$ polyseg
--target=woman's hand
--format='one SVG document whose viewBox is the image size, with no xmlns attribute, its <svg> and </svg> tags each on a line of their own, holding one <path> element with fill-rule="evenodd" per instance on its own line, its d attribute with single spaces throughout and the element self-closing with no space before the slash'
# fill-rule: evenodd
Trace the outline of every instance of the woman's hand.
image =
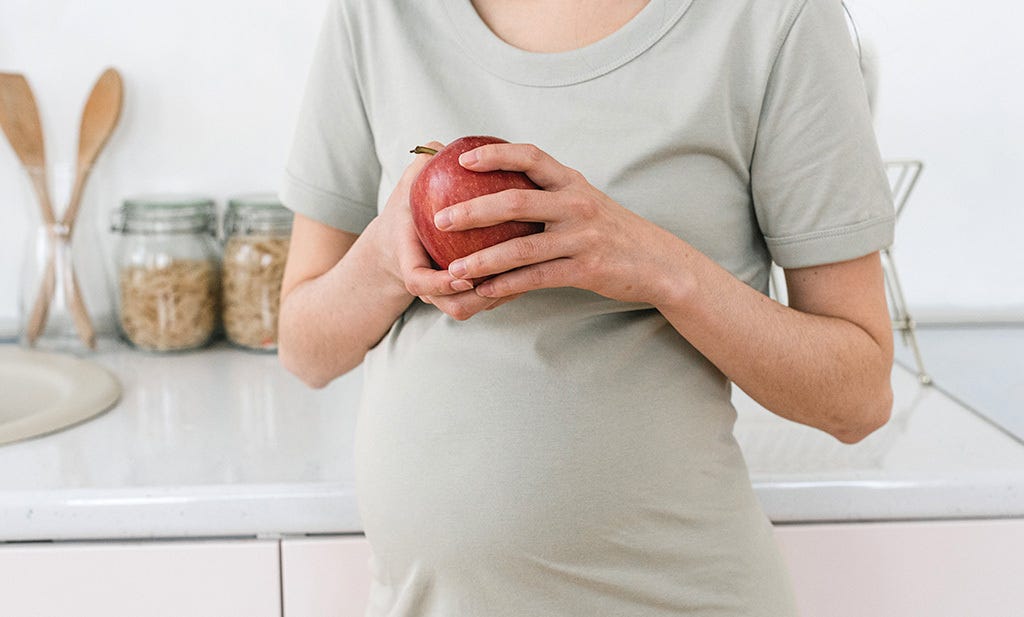
<svg viewBox="0 0 1024 617">
<path fill-rule="evenodd" d="M 455 261 L 447 270 L 455 279 L 468 282 L 472 279 L 496 275 L 478 286 L 475 293 L 484 298 L 498 299 L 513 297 L 534 289 L 575 286 L 617 300 L 658 304 L 675 292 L 671 280 L 685 264 L 685 244 L 677 237 L 625 208 L 594 187 L 578 172 L 565 166 L 534 146 L 521 144 L 490 144 L 463 154 L 459 163 L 473 171 L 507 170 L 524 172 L 544 190 L 512 190 L 485 196 L 454 205 L 437 213 L 435 223 L 439 229 L 454 231 L 487 226 L 511 220 L 544 222 L 546 227 L 543 232 L 510 240 Z"/>
<path fill-rule="evenodd" d="M 416 236 L 408 201 L 412 182 L 429 159 L 429 155 L 417 155 L 406 169 L 393 190 L 381 214 L 374 222 L 376 226 L 378 257 L 391 277 L 406 287 L 406 278 L 414 273 L 422 279 L 422 285 L 426 287 L 450 287 L 454 278 L 432 268 L 429 257 Z M 421 295 L 409 289 L 413 296 Z"/>
<path fill-rule="evenodd" d="M 489 309 L 506 302 L 509 298 L 497 299 L 483 297 L 474 292 L 470 281 L 454 277 L 447 271 L 434 269 L 430 259 L 417 236 L 409 206 L 409 194 L 412 183 L 431 155 L 419 154 L 405 171 L 389 198 L 379 220 L 384 239 L 380 246 L 380 257 L 387 265 L 392 277 L 400 281 L 411 295 L 436 306 L 456 319 L 463 320 L 482 310 Z M 438 150 L 445 146 L 437 142 L 431 142 L 426 146 Z"/>
</svg>

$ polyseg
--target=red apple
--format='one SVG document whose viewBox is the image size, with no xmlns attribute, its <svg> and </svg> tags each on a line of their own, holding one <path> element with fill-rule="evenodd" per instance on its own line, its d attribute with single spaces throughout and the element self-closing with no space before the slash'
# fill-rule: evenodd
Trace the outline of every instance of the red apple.
<svg viewBox="0 0 1024 617">
<path fill-rule="evenodd" d="M 416 232 L 426 251 L 438 266 L 446 270 L 452 261 L 513 238 L 543 231 L 544 223 L 511 221 L 487 227 L 456 231 L 441 231 L 434 225 L 434 214 L 447 207 L 477 197 L 510 189 L 540 189 L 525 173 L 508 171 L 475 172 L 462 167 L 458 160 L 462 153 L 487 144 L 508 142 L 499 138 L 487 136 L 469 136 L 457 139 L 438 151 L 422 169 L 412 184 L 409 199 Z M 420 147 L 413 152 L 434 152 L 429 149 Z"/>
</svg>

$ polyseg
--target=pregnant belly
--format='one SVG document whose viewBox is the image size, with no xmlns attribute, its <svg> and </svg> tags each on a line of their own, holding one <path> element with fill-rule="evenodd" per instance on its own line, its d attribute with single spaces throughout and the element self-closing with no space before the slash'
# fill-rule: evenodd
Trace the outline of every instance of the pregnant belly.
<svg viewBox="0 0 1024 617">
<path fill-rule="evenodd" d="M 707 415 L 634 397 L 630 406 L 619 397 L 581 405 L 579 393 L 506 395 L 507 404 L 424 405 L 428 392 L 403 397 L 399 405 L 392 390 L 369 394 L 359 417 L 356 446 L 357 490 L 364 529 L 378 557 L 399 570 L 426 561 L 436 568 L 472 568 L 486 562 L 522 558 L 555 562 L 578 560 L 582 555 L 604 553 L 630 536 L 641 551 L 657 550 L 658 530 L 676 534 L 701 533 L 704 525 L 693 521 L 718 518 L 735 508 L 735 495 L 728 495 L 732 485 L 743 495 L 749 490 L 743 465 L 729 433 L 731 418 L 728 412 L 709 424 Z M 640 538 L 640 533 L 651 533 L 650 540 Z"/>
<path fill-rule="evenodd" d="M 400 323 L 368 358 L 355 442 L 356 488 L 363 528 L 373 547 L 377 599 L 416 608 L 403 613 L 383 609 L 374 614 L 429 615 L 638 614 L 637 606 L 662 606 L 666 610 L 642 614 L 677 615 L 704 589 L 713 595 L 723 588 L 737 589 L 736 563 L 748 563 L 754 546 L 769 547 L 771 538 L 753 494 L 732 429 L 734 418 L 727 381 L 655 314 L 598 316 L 601 327 L 589 327 L 590 321 L 560 317 L 565 308 L 524 304 L 530 294 L 492 314 L 490 322 L 456 324 L 424 312 L 423 308 Z M 580 587 L 594 600 L 593 610 L 547 611 L 558 594 L 576 598 Z M 480 611 L 443 605 L 442 598 L 479 599 Z M 542 602 L 543 611 L 510 599 Z M 434 601 L 440 603 L 433 612 L 418 607 Z M 534 593 L 522 596 L 523 580 Z"/>
</svg>

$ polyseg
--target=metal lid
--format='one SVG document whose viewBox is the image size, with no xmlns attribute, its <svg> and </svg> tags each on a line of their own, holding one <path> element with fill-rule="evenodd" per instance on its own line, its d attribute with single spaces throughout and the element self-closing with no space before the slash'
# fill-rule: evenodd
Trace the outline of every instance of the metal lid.
<svg viewBox="0 0 1024 617">
<path fill-rule="evenodd" d="M 214 233 L 216 229 L 216 212 L 214 200 L 207 197 L 195 195 L 153 195 L 125 199 L 120 209 L 114 212 L 111 223 L 112 231 L 125 233 Z"/>
<path fill-rule="evenodd" d="M 270 192 L 236 196 L 230 199 L 225 216 L 225 234 L 229 235 L 233 233 L 285 233 L 290 230 L 293 218 L 293 213 L 282 205 L 278 197 Z"/>
</svg>

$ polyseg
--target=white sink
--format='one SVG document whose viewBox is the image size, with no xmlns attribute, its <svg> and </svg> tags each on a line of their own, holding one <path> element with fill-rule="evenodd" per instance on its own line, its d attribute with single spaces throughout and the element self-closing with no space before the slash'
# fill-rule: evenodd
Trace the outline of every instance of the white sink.
<svg viewBox="0 0 1024 617">
<path fill-rule="evenodd" d="M 68 355 L 29 350 L 13 346 L 0 346 L 0 445 L 53 432 L 90 419 L 113 406 L 120 397 L 121 388 L 119 380 L 105 368 L 93 362 Z"/>
</svg>

